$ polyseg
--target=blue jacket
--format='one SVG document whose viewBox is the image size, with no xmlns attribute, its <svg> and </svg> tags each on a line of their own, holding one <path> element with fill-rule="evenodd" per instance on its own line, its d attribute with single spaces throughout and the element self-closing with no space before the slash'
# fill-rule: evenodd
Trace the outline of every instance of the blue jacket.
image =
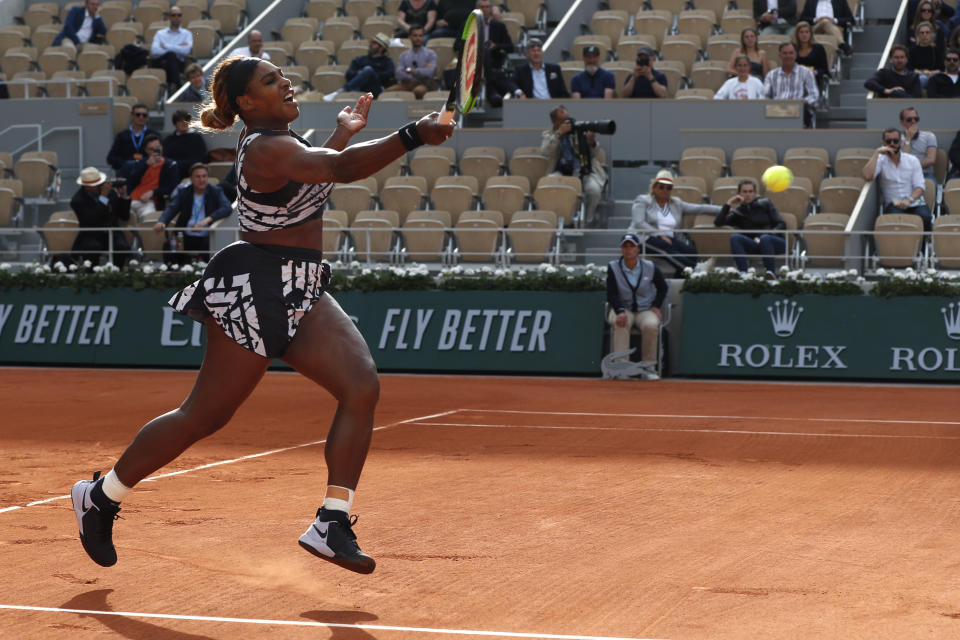
<svg viewBox="0 0 960 640">
<path fill-rule="evenodd" d="M 76 44 L 79 44 L 79 39 L 77 35 L 78 30 L 82 27 L 86 13 L 86 6 L 78 6 L 70 9 L 63 24 L 63 28 L 54 40 L 52 44 L 55 46 L 59 46 L 64 38 L 68 38 Z M 93 27 L 91 41 L 95 40 L 97 36 L 105 37 L 107 29 L 101 16 L 97 15 L 93 20 Z"/>
<path fill-rule="evenodd" d="M 189 183 L 177 188 L 174 193 L 168 205 L 160 217 L 159 222 L 169 225 L 176 215 L 175 227 L 187 227 L 191 218 L 193 205 L 193 185 Z M 227 217 L 231 214 L 231 206 L 222 189 L 218 185 L 207 184 L 203 197 L 205 214 L 215 220 Z"/>
</svg>

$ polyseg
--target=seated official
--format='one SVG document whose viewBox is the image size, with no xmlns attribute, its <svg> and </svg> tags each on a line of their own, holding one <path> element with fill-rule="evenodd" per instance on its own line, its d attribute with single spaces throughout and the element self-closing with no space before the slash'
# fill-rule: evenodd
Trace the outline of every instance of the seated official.
<svg viewBox="0 0 960 640">
<path fill-rule="evenodd" d="M 196 163 L 190 167 L 190 183 L 181 186 L 176 189 L 168 205 L 154 227 L 154 232 L 161 233 L 173 222 L 172 226 L 184 229 L 182 250 L 188 254 L 190 259 L 199 258 L 205 260 L 209 258 L 210 245 L 209 226 L 216 220 L 228 217 L 231 212 L 231 206 L 220 187 L 209 184 L 209 171 L 204 163 Z"/>
</svg>

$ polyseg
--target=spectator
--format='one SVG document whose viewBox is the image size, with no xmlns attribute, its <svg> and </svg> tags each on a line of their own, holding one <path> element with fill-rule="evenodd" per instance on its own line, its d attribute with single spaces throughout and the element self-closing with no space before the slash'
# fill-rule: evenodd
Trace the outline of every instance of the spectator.
<svg viewBox="0 0 960 640">
<path fill-rule="evenodd" d="M 938 19 L 938 12 L 934 3 L 930 0 L 923 0 L 919 4 L 913 21 L 909 23 L 909 44 L 916 44 L 918 40 L 917 30 L 922 22 L 926 22 L 930 23 L 933 33 L 933 44 L 936 48 L 938 53 L 938 60 L 942 53 L 946 48 L 946 42 L 949 32 L 949 28 L 948 24 Z M 912 55 L 910 60 L 913 61 Z"/>
<path fill-rule="evenodd" d="M 947 179 L 957 178 L 960 177 L 960 131 L 958 131 L 952 143 L 948 152 L 948 158 L 952 167 L 951 171 L 947 174 Z"/>
<path fill-rule="evenodd" d="M 72 41 L 78 50 L 82 50 L 84 44 L 91 42 L 96 43 L 104 42 L 107 30 L 105 23 L 99 14 L 100 0 L 85 0 L 84 5 L 72 7 L 69 11 L 65 19 L 61 30 L 52 42 L 52 46 L 59 46 L 65 38 Z"/>
<path fill-rule="evenodd" d="M 437 55 L 433 50 L 423 46 L 424 40 L 424 32 L 422 27 L 414 26 L 409 29 L 409 37 L 412 45 L 410 49 L 402 52 L 398 59 L 398 67 L 396 71 L 397 83 L 389 87 L 388 90 L 399 90 L 412 91 L 418 100 L 423 98 L 424 94 L 431 89 L 437 69 Z"/>
<path fill-rule="evenodd" d="M 737 269 L 742 272 L 748 271 L 747 255 L 760 255 L 766 272 L 766 278 L 775 279 L 775 256 L 786 252 L 786 239 L 782 233 L 762 233 L 766 231 L 782 231 L 786 229 L 786 225 L 773 203 L 764 198 L 757 198 L 757 184 L 751 177 L 740 181 L 738 185 L 738 193 L 733 196 L 723 205 L 714 222 L 714 226 L 731 226 L 746 232 L 730 235 L 730 246 Z"/>
<path fill-rule="evenodd" d="M 829 78 L 830 73 L 826 51 L 822 45 L 815 42 L 815 38 L 810 24 L 804 21 L 799 21 L 796 26 L 792 37 L 797 53 L 796 64 L 807 67 L 814 71 L 818 82 L 818 87 L 822 87 L 824 82 Z"/>
<path fill-rule="evenodd" d="M 257 30 L 251 30 L 248 35 L 246 47 L 240 47 L 233 50 L 230 55 L 239 55 L 249 57 L 256 57 L 265 60 L 271 60 L 269 53 L 263 49 L 263 37 L 261 32 Z"/>
<path fill-rule="evenodd" d="M 792 35 L 797 18 L 797 7 L 796 0 L 753 0 L 753 11 L 761 33 L 765 35 L 771 34 Z"/>
<path fill-rule="evenodd" d="M 902 130 L 901 145 L 901 151 L 914 156 L 920 161 L 924 177 L 932 178 L 936 159 L 938 144 L 937 138 L 933 132 L 919 130 L 919 116 L 917 110 L 911 106 L 900 111 L 899 117 Z"/>
<path fill-rule="evenodd" d="M 550 117 L 553 127 L 543 132 L 540 152 L 546 157 L 551 171 L 550 175 L 563 175 L 581 178 L 585 210 L 585 224 L 589 227 L 597 226 L 597 211 L 603 188 L 606 182 L 606 171 L 602 164 L 594 159 L 596 144 L 594 132 L 573 131 L 573 120 L 565 107 L 561 105 L 550 111 Z"/>
<path fill-rule="evenodd" d="M 740 55 L 735 58 L 734 67 L 738 75 L 727 80 L 714 95 L 714 99 L 721 100 L 751 100 L 764 98 L 764 83 L 755 76 L 751 75 L 751 63 L 747 55 Z"/>
<path fill-rule="evenodd" d="M 662 73 L 654 69 L 654 61 L 657 53 L 649 47 L 643 47 L 638 51 L 634 71 L 626 77 L 622 95 L 631 98 L 667 98 L 668 84 L 667 77 Z"/>
<path fill-rule="evenodd" d="M 942 22 L 947 23 L 952 18 L 956 17 L 954 8 L 948 5 L 943 4 L 941 0 L 932 0 L 935 7 L 935 11 L 939 10 L 939 15 Z M 919 5 L 923 0 L 909 0 L 907 6 L 905 17 L 905 24 L 910 25 L 914 24 L 916 17 L 916 12 Z"/>
<path fill-rule="evenodd" d="M 778 50 L 781 66 L 769 72 L 764 81 L 764 94 L 766 98 L 783 100 L 788 99 L 799 99 L 804 101 L 804 127 L 811 127 L 813 123 L 813 117 L 819 94 L 814 73 L 810 69 L 796 64 L 796 46 L 790 41 L 780 43 Z"/>
<path fill-rule="evenodd" d="M 178 165 L 180 180 L 189 177 L 190 171 L 194 164 L 203 162 L 206 155 L 207 149 L 203 136 L 198 132 L 190 130 L 191 114 L 185 110 L 179 109 L 172 114 L 172 123 L 175 131 L 162 140 L 162 146 L 165 157 L 175 161 Z"/>
<path fill-rule="evenodd" d="M 960 24 L 951 30 L 947 39 L 946 46 L 947 49 L 956 49 L 960 50 Z M 955 17 L 960 18 L 960 13 Z"/>
<path fill-rule="evenodd" d="M 513 95 L 517 88 L 509 79 L 503 69 L 507 55 L 513 52 L 514 46 L 506 26 L 495 17 L 491 0 L 477 0 L 476 7 L 483 13 L 484 45 L 484 72 L 486 80 L 486 99 L 493 108 L 502 106 L 503 97 Z"/>
<path fill-rule="evenodd" d="M 845 30 L 853 25 L 855 21 L 847 0 L 805 0 L 804 6 L 800 14 L 799 19 L 813 25 L 813 34 L 826 34 L 832 37 L 839 43 L 839 48 L 849 56 L 852 52 L 845 39 Z"/>
<path fill-rule="evenodd" d="M 238 181 L 236 168 L 236 164 L 235 162 L 224 178 L 220 181 L 218 185 L 223 191 L 229 202 L 232 203 L 236 201 L 237 195 L 237 189 Z"/>
<path fill-rule="evenodd" d="M 169 18 L 170 26 L 159 31 L 155 34 L 150 49 L 151 57 L 149 67 L 164 69 L 169 92 L 173 93 L 180 84 L 180 75 L 184 68 L 187 56 L 191 54 L 193 43 L 192 33 L 187 28 L 181 28 L 182 13 L 179 7 L 173 5 L 169 11 Z"/>
<path fill-rule="evenodd" d="M 518 88 L 515 93 L 515 97 L 522 98 L 537 98 L 541 99 L 554 98 L 569 98 L 570 96 L 565 85 L 559 65 L 543 61 L 542 39 L 536 38 L 531 38 L 527 41 L 526 52 L 528 62 L 515 70 L 515 78 Z"/>
<path fill-rule="evenodd" d="M 958 77 L 958 70 L 960 70 L 960 49 L 949 49 L 944 58 L 944 71 L 936 74 L 930 78 L 927 88 L 927 98 L 956 98 L 960 97 L 960 77 Z"/>
<path fill-rule="evenodd" d="M 375 98 L 383 91 L 385 86 L 392 86 L 395 82 L 395 72 L 393 60 L 386 54 L 389 48 L 389 37 L 382 33 L 377 33 L 370 41 L 368 54 L 354 58 L 345 74 L 347 82 L 342 89 L 337 90 L 324 96 L 324 101 L 332 102 L 337 95 L 344 91 L 357 91 L 373 93 Z"/>
<path fill-rule="evenodd" d="M 740 40 L 741 46 L 733 51 L 728 63 L 727 72 L 730 76 L 737 74 L 734 64 L 737 57 L 741 55 L 747 56 L 750 63 L 751 73 L 762 81 L 769 71 L 769 63 L 766 52 L 758 48 L 758 35 L 756 29 L 749 27 L 742 29 Z"/>
<path fill-rule="evenodd" d="M 925 186 L 921 165 L 916 157 L 901 152 L 901 134 L 897 128 L 888 128 L 882 133 L 883 145 L 874 151 L 870 159 L 863 168 L 863 176 L 866 181 L 877 179 L 883 204 L 883 213 L 910 213 L 921 217 L 925 231 L 931 231 L 932 215 L 924 200 Z"/>
<path fill-rule="evenodd" d="M 76 181 L 80 187 L 71 199 L 70 205 L 76 216 L 79 228 L 119 227 L 119 220 L 128 221 L 130 213 L 130 200 L 123 195 L 124 187 L 113 189 L 105 174 L 94 167 L 85 167 Z M 110 250 L 110 239 L 112 235 L 112 249 L 117 255 L 117 261 L 121 267 L 129 258 L 130 246 L 123 232 L 119 231 L 79 231 L 71 250 L 80 253 L 77 257 L 81 260 L 87 260 L 97 265 L 101 254 Z"/>
<path fill-rule="evenodd" d="M 141 159 L 145 135 L 159 135 L 157 131 L 152 130 L 147 126 L 149 111 L 147 105 L 142 103 L 136 103 L 131 110 L 130 123 L 128 128 L 118 133 L 115 137 L 107 157 L 107 162 L 115 171 L 120 169 L 125 163 L 131 160 Z"/>
<path fill-rule="evenodd" d="M 878 70 L 863 84 L 867 89 L 873 91 L 876 97 L 884 97 L 905 98 L 910 97 L 919 98 L 923 95 L 919 76 L 908 68 L 908 52 L 906 47 L 902 45 L 893 45 L 890 54 L 890 66 Z"/>
<path fill-rule="evenodd" d="M 438 7 L 434 0 L 402 0 L 397 11 L 397 28 L 393 36 L 400 38 L 408 37 L 412 27 L 421 27 L 424 33 L 432 32 L 436 26 Z"/>
<path fill-rule="evenodd" d="M 437 19 L 434 29 L 425 36 L 426 41 L 436 37 L 459 37 L 462 31 L 463 24 L 467 16 L 475 7 L 475 0 L 438 0 L 437 9 Z"/>
<path fill-rule="evenodd" d="M 158 135 L 152 134 L 146 137 L 144 143 L 145 158 L 127 162 L 121 169 L 119 175 L 127 179 L 131 202 L 131 210 L 138 219 L 142 219 L 147 215 L 163 207 L 166 199 L 179 184 L 179 171 L 175 161 L 164 158 L 162 143 Z"/>
<path fill-rule="evenodd" d="M 908 57 L 910 61 L 910 67 L 919 77 L 922 88 L 926 89 L 930 77 L 943 70 L 943 56 L 934 43 L 934 26 L 929 22 L 923 21 L 915 29 L 915 42 L 908 47 Z"/>
<path fill-rule="evenodd" d="M 652 261 L 640 258 L 640 239 L 635 233 L 626 233 L 620 241 L 621 257 L 608 263 L 606 281 L 608 311 L 607 320 L 613 331 L 611 353 L 629 351 L 631 327 L 638 326 L 641 332 L 641 359 L 646 365 L 645 379 L 652 380 L 659 379 L 656 369 L 658 350 L 659 327 L 662 320 L 661 308 L 668 292 L 668 283 L 659 269 Z"/>
<path fill-rule="evenodd" d="M 583 48 L 584 71 L 577 74 L 571 79 L 571 95 L 573 99 L 588 98 L 597 98 L 610 99 L 614 97 L 615 87 L 615 77 L 613 73 L 603 69 L 599 66 L 600 56 L 599 48 L 594 45 L 588 45 Z"/>
<path fill-rule="evenodd" d="M 685 267 L 695 268 L 697 262 L 697 249 L 692 245 L 682 240 L 675 230 L 683 227 L 684 215 L 706 214 L 717 215 L 721 209 L 718 205 L 689 203 L 673 195 L 674 177 L 670 170 L 665 169 L 658 172 L 655 178 L 651 183 L 648 194 L 640 194 L 634 199 L 632 207 L 632 218 L 629 231 L 642 234 L 648 251 L 659 256 L 671 264 L 676 270 L 675 277 L 683 277 Z"/>
<path fill-rule="evenodd" d="M 209 184 L 208 166 L 198 162 L 189 167 L 190 183 L 177 188 L 164 211 L 152 229 L 158 233 L 162 233 L 175 217 L 174 227 L 186 229 L 183 233 L 183 245 L 179 249 L 191 254 L 191 259 L 200 259 L 205 260 L 209 259 L 210 240 L 208 227 L 216 220 L 228 217 L 231 212 L 231 206 L 220 187 Z"/>
<path fill-rule="evenodd" d="M 196 63 L 191 63 L 185 69 L 185 74 L 188 81 L 188 85 L 182 92 L 179 97 L 179 101 L 184 102 L 202 102 L 208 99 L 209 95 L 206 89 L 202 66 Z"/>
</svg>

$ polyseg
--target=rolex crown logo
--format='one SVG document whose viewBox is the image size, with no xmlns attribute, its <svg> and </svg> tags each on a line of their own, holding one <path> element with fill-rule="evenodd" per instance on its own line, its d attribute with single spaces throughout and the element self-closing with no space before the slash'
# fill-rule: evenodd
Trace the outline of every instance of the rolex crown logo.
<svg viewBox="0 0 960 640">
<path fill-rule="evenodd" d="M 947 336 L 955 340 L 960 340 L 960 303 L 955 303 L 951 302 L 947 307 L 939 309 L 944 319 Z"/>
<path fill-rule="evenodd" d="M 772 307 L 766 307 L 772 322 L 775 335 L 779 337 L 790 337 L 794 332 L 800 316 L 805 309 L 799 306 L 793 301 L 784 300 L 775 302 Z"/>
</svg>

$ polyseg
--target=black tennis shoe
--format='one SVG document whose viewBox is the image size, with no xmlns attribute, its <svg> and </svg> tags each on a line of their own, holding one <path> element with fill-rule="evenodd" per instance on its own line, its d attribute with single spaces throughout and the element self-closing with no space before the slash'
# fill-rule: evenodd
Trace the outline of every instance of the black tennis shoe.
<svg viewBox="0 0 960 640">
<path fill-rule="evenodd" d="M 102 566 L 107 567 L 114 565 L 117 561 L 117 555 L 112 540 L 112 531 L 114 520 L 118 519 L 119 505 L 112 502 L 104 496 L 101 489 L 97 492 L 103 498 L 95 502 L 92 495 L 95 487 L 102 485 L 103 480 L 100 476 L 100 471 L 96 471 L 91 481 L 79 481 L 73 487 L 71 493 L 72 502 L 78 522 L 80 539 L 84 549 L 93 561 Z"/>
<path fill-rule="evenodd" d="M 374 571 L 376 564 L 373 558 L 361 551 L 356 541 L 356 536 L 351 528 L 357 521 L 357 515 L 350 517 L 344 511 L 328 510 L 322 507 L 317 512 L 316 519 L 299 539 L 299 545 L 315 556 L 357 573 L 368 574 Z"/>
</svg>

